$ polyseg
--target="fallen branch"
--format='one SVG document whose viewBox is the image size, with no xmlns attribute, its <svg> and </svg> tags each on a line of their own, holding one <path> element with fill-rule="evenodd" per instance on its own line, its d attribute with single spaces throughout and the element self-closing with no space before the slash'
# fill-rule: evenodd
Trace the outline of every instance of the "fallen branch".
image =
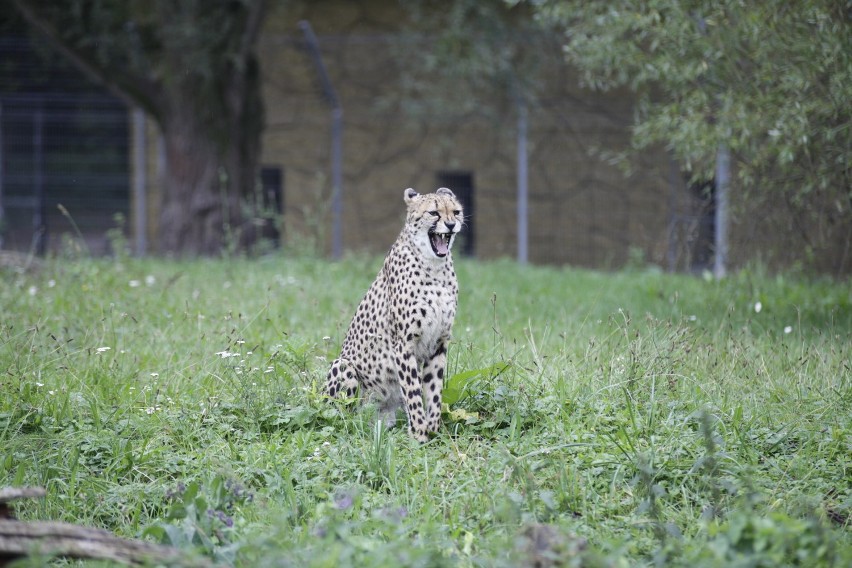
<svg viewBox="0 0 852 568">
<path fill-rule="evenodd" d="M 34 554 L 89 559 L 109 560 L 130 565 L 140 565 L 156 563 L 174 565 L 204 567 L 213 565 L 205 559 L 191 558 L 178 549 L 145 541 L 121 538 L 105 530 L 61 522 L 41 521 L 19 521 L 12 516 L 9 503 L 14 500 L 43 497 L 46 493 L 42 488 L 2 488 L 0 492 L 0 567 L 20 557 Z"/>
</svg>

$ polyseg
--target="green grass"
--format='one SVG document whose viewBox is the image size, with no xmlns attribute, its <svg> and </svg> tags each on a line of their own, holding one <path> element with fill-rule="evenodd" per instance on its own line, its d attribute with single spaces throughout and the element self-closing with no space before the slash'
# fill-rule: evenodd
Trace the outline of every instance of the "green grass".
<svg viewBox="0 0 852 568">
<path fill-rule="evenodd" d="M 239 566 L 422 566 L 675 565 L 708 566 L 849 565 L 852 561 L 852 291 L 848 282 L 810 281 L 747 270 L 722 282 L 650 271 L 612 273 L 520 266 L 510 262 L 457 261 L 461 294 L 449 359 L 448 405 L 441 434 L 422 447 L 401 429 L 376 429 L 374 409 L 329 404 L 319 396 L 327 367 L 336 354 L 355 306 L 375 275 L 381 259 L 356 257 L 339 262 L 272 256 L 255 260 L 236 259 L 183 262 L 133 259 L 51 261 L 36 273 L 0 272 L 0 485 L 45 485 L 48 498 L 20 506 L 21 518 L 61 520 L 106 528 L 124 536 L 156 539 Z"/>
</svg>

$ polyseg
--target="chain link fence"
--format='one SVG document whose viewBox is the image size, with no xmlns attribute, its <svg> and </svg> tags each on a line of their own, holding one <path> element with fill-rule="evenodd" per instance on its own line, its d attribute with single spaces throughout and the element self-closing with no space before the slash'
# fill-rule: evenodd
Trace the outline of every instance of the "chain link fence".
<svg viewBox="0 0 852 568">
<path fill-rule="evenodd" d="M 106 233 L 129 216 L 129 129 L 127 109 L 119 100 L 93 87 L 82 75 L 58 60 L 40 56 L 37 48 L 24 38 L 2 38 L 0 44 L 0 127 L 0 247 L 43 254 L 50 250 L 56 251 L 62 246 L 61 234 L 73 234 L 93 255 L 108 252 Z"/>
<path fill-rule="evenodd" d="M 482 258 L 517 257 L 517 112 L 511 101 L 497 101 L 488 112 L 452 113 L 452 107 L 427 108 L 431 102 L 395 94 L 395 79 L 404 63 L 396 56 L 392 35 L 317 36 L 321 52 L 342 106 L 342 211 L 339 229 L 345 251 L 384 252 L 400 230 L 402 189 L 410 186 L 424 192 L 448 185 L 461 196 L 470 219 L 465 237 L 459 241 L 458 253 Z M 639 157 L 628 176 L 607 160 L 605 149 L 628 143 L 633 106 L 627 93 L 595 98 L 577 90 L 569 69 L 549 78 L 564 91 L 538 98 L 529 108 L 528 169 L 529 261 L 606 268 L 652 263 L 672 271 L 704 271 L 712 266 L 715 236 L 713 183 L 691 186 L 662 149 Z M 109 231 L 133 219 L 143 228 L 138 207 L 146 205 L 145 218 L 156 227 L 155 200 L 137 200 L 131 212 L 132 155 L 147 152 L 137 163 L 157 164 L 156 136 L 148 136 L 144 149 L 132 146 L 131 115 L 122 102 L 91 86 L 77 71 L 57 61 L 44 65 L 26 40 L 0 39 L 0 217 L 0 247 L 42 253 L 62 248 L 61 234 L 71 234 L 93 254 L 110 253 Z M 281 213 L 282 245 L 314 237 L 317 250 L 331 254 L 332 218 L 331 209 L 334 118 L 318 84 L 315 68 L 299 35 L 266 35 L 260 44 L 267 121 L 258 182 L 273 195 L 275 213 Z M 734 265 L 755 258 L 783 258 L 782 266 L 797 261 L 796 231 L 776 204 L 740 217 L 732 239 Z M 833 255 L 821 262 L 826 271 L 834 270 Z M 149 185 L 158 179 L 158 171 L 146 171 Z M 437 83 L 434 92 L 452 87 Z"/>
</svg>

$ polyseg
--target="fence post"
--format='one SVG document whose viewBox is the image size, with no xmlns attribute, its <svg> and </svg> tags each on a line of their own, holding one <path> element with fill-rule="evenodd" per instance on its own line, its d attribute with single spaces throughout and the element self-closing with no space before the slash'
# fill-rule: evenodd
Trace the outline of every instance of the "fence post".
<svg viewBox="0 0 852 568">
<path fill-rule="evenodd" d="M 332 124 L 331 135 L 332 203 L 332 256 L 338 260 L 342 255 L 342 220 L 343 202 L 342 157 L 343 113 L 342 106 L 328 74 L 321 55 L 317 38 L 308 21 L 303 20 L 298 23 L 305 37 L 306 44 L 311 55 L 326 99 L 331 109 Z"/>
<path fill-rule="evenodd" d="M 2 250 L 4 242 L 4 227 L 5 217 L 3 192 L 4 174 L 4 157 L 3 134 L 3 130 L 2 126 L 3 122 L 3 106 L 1 101 L 0 104 L 0 250 Z"/>
<path fill-rule="evenodd" d="M 518 96 L 517 103 L 518 120 L 517 125 L 517 220 L 518 242 L 517 261 L 521 264 L 526 264 L 528 260 L 528 153 L 527 149 L 528 133 L 528 125 L 527 106 L 522 96 Z"/>
<path fill-rule="evenodd" d="M 144 111 L 137 107 L 132 110 L 133 146 L 133 172 L 134 242 L 135 254 L 140 257 L 147 254 L 147 176 L 146 120 Z"/>
<path fill-rule="evenodd" d="M 40 103 L 33 117 L 33 188 L 35 196 L 35 205 L 33 217 L 34 240 L 36 254 L 44 256 L 47 249 L 46 197 L 44 184 L 43 141 L 43 131 L 44 113 L 43 104 Z"/>
<path fill-rule="evenodd" d="M 728 256 L 728 195 L 730 175 L 730 154 L 725 144 L 718 146 L 716 160 L 716 199 L 715 222 L 716 227 L 715 236 L 714 275 L 718 280 L 725 276 Z"/>
</svg>

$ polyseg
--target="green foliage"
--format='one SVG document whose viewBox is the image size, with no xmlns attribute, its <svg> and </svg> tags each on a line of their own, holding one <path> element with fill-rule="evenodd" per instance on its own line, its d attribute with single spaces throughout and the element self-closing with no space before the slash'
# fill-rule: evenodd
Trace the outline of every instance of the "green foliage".
<svg viewBox="0 0 852 568">
<path fill-rule="evenodd" d="M 207 488 L 194 481 L 186 485 L 179 483 L 176 490 L 166 492 L 166 499 L 171 502 L 165 515 L 165 520 L 157 523 L 145 530 L 144 534 L 156 538 L 163 543 L 180 548 L 199 551 L 213 557 L 218 561 L 234 562 L 239 543 L 234 543 L 234 515 L 239 513 L 239 507 L 253 501 L 253 494 L 249 492 L 238 482 L 232 479 L 227 479 L 219 475 L 213 478 Z"/>
<path fill-rule="evenodd" d="M 76 64 L 143 108 L 162 123 L 173 110 L 168 105 L 194 103 L 184 111 L 200 119 L 210 133 L 216 131 L 222 145 L 227 140 L 230 124 L 222 117 L 231 117 L 243 109 L 229 108 L 236 102 L 227 100 L 237 84 L 242 85 L 250 74 L 256 73 L 250 49 L 258 30 L 251 21 L 258 10 L 262 11 L 263 1 L 216 3 L 212 5 L 194 0 L 171 2 L 78 0 L 48 1 L 13 0 L 26 20 L 36 29 L 55 41 Z M 175 97 L 178 92 L 182 97 L 191 96 L 191 100 Z"/>
<path fill-rule="evenodd" d="M 509 368 L 509 363 L 499 362 L 484 368 L 467 370 L 453 375 L 445 384 L 443 390 L 443 402 L 448 405 L 452 405 L 468 397 L 478 381 L 495 379 Z"/>
<path fill-rule="evenodd" d="M 61 520 L 106 528 L 124 536 L 152 538 L 234 566 L 421 566 L 848 565 L 852 559 L 850 471 L 852 395 L 849 362 L 852 357 L 852 292 L 847 283 L 772 276 L 755 267 L 719 282 L 637 269 L 617 274 L 467 261 L 459 263 L 460 307 L 450 348 L 444 423 L 437 437 L 420 446 L 399 426 L 386 430 L 373 406 L 330 405 L 320 394 L 328 363 L 336 356 L 354 306 L 374 276 L 381 259 L 350 258 L 335 264 L 303 257 L 192 261 L 140 260 L 122 256 L 109 260 L 52 260 L 32 273 L 0 272 L 0 370 L 0 485 L 45 485 L 48 498 L 19 506 L 19 518 Z"/>
<path fill-rule="evenodd" d="M 519 99 L 533 100 L 542 83 L 548 66 L 560 62 L 558 35 L 540 22 L 535 22 L 527 6 L 515 5 L 499 0 L 456 0 L 450 3 L 431 0 L 417 0 L 406 3 L 407 15 L 413 23 L 407 31 L 403 30 L 395 53 L 400 62 L 400 91 L 406 95 L 399 101 L 410 114 L 434 114 L 435 119 L 452 120 L 462 117 L 485 116 L 501 122 L 505 120 L 507 102 L 513 104 Z M 450 88 L 435 88 L 443 84 Z"/>
<path fill-rule="evenodd" d="M 852 128 L 852 42 L 848 1 L 812 0 L 791 3 L 780 0 L 764 0 L 759 2 L 654 0 L 649 2 L 554 0 L 538 4 L 541 18 L 561 26 L 565 33 L 565 50 L 568 60 L 579 68 L 584 84 L 600 90 L 628 87 L 641 95 L 633 139 L 639 149 L 662 142 L 698 180 L 712 178 L 714 153 L 720 145 L 726 145 L 737 159 L 736 171 L 744 188 L 785 197 L 797 203 L 814 203 L 814 214 L 829 214 L 848 223 L 852 217 Z"/>
</svg>

